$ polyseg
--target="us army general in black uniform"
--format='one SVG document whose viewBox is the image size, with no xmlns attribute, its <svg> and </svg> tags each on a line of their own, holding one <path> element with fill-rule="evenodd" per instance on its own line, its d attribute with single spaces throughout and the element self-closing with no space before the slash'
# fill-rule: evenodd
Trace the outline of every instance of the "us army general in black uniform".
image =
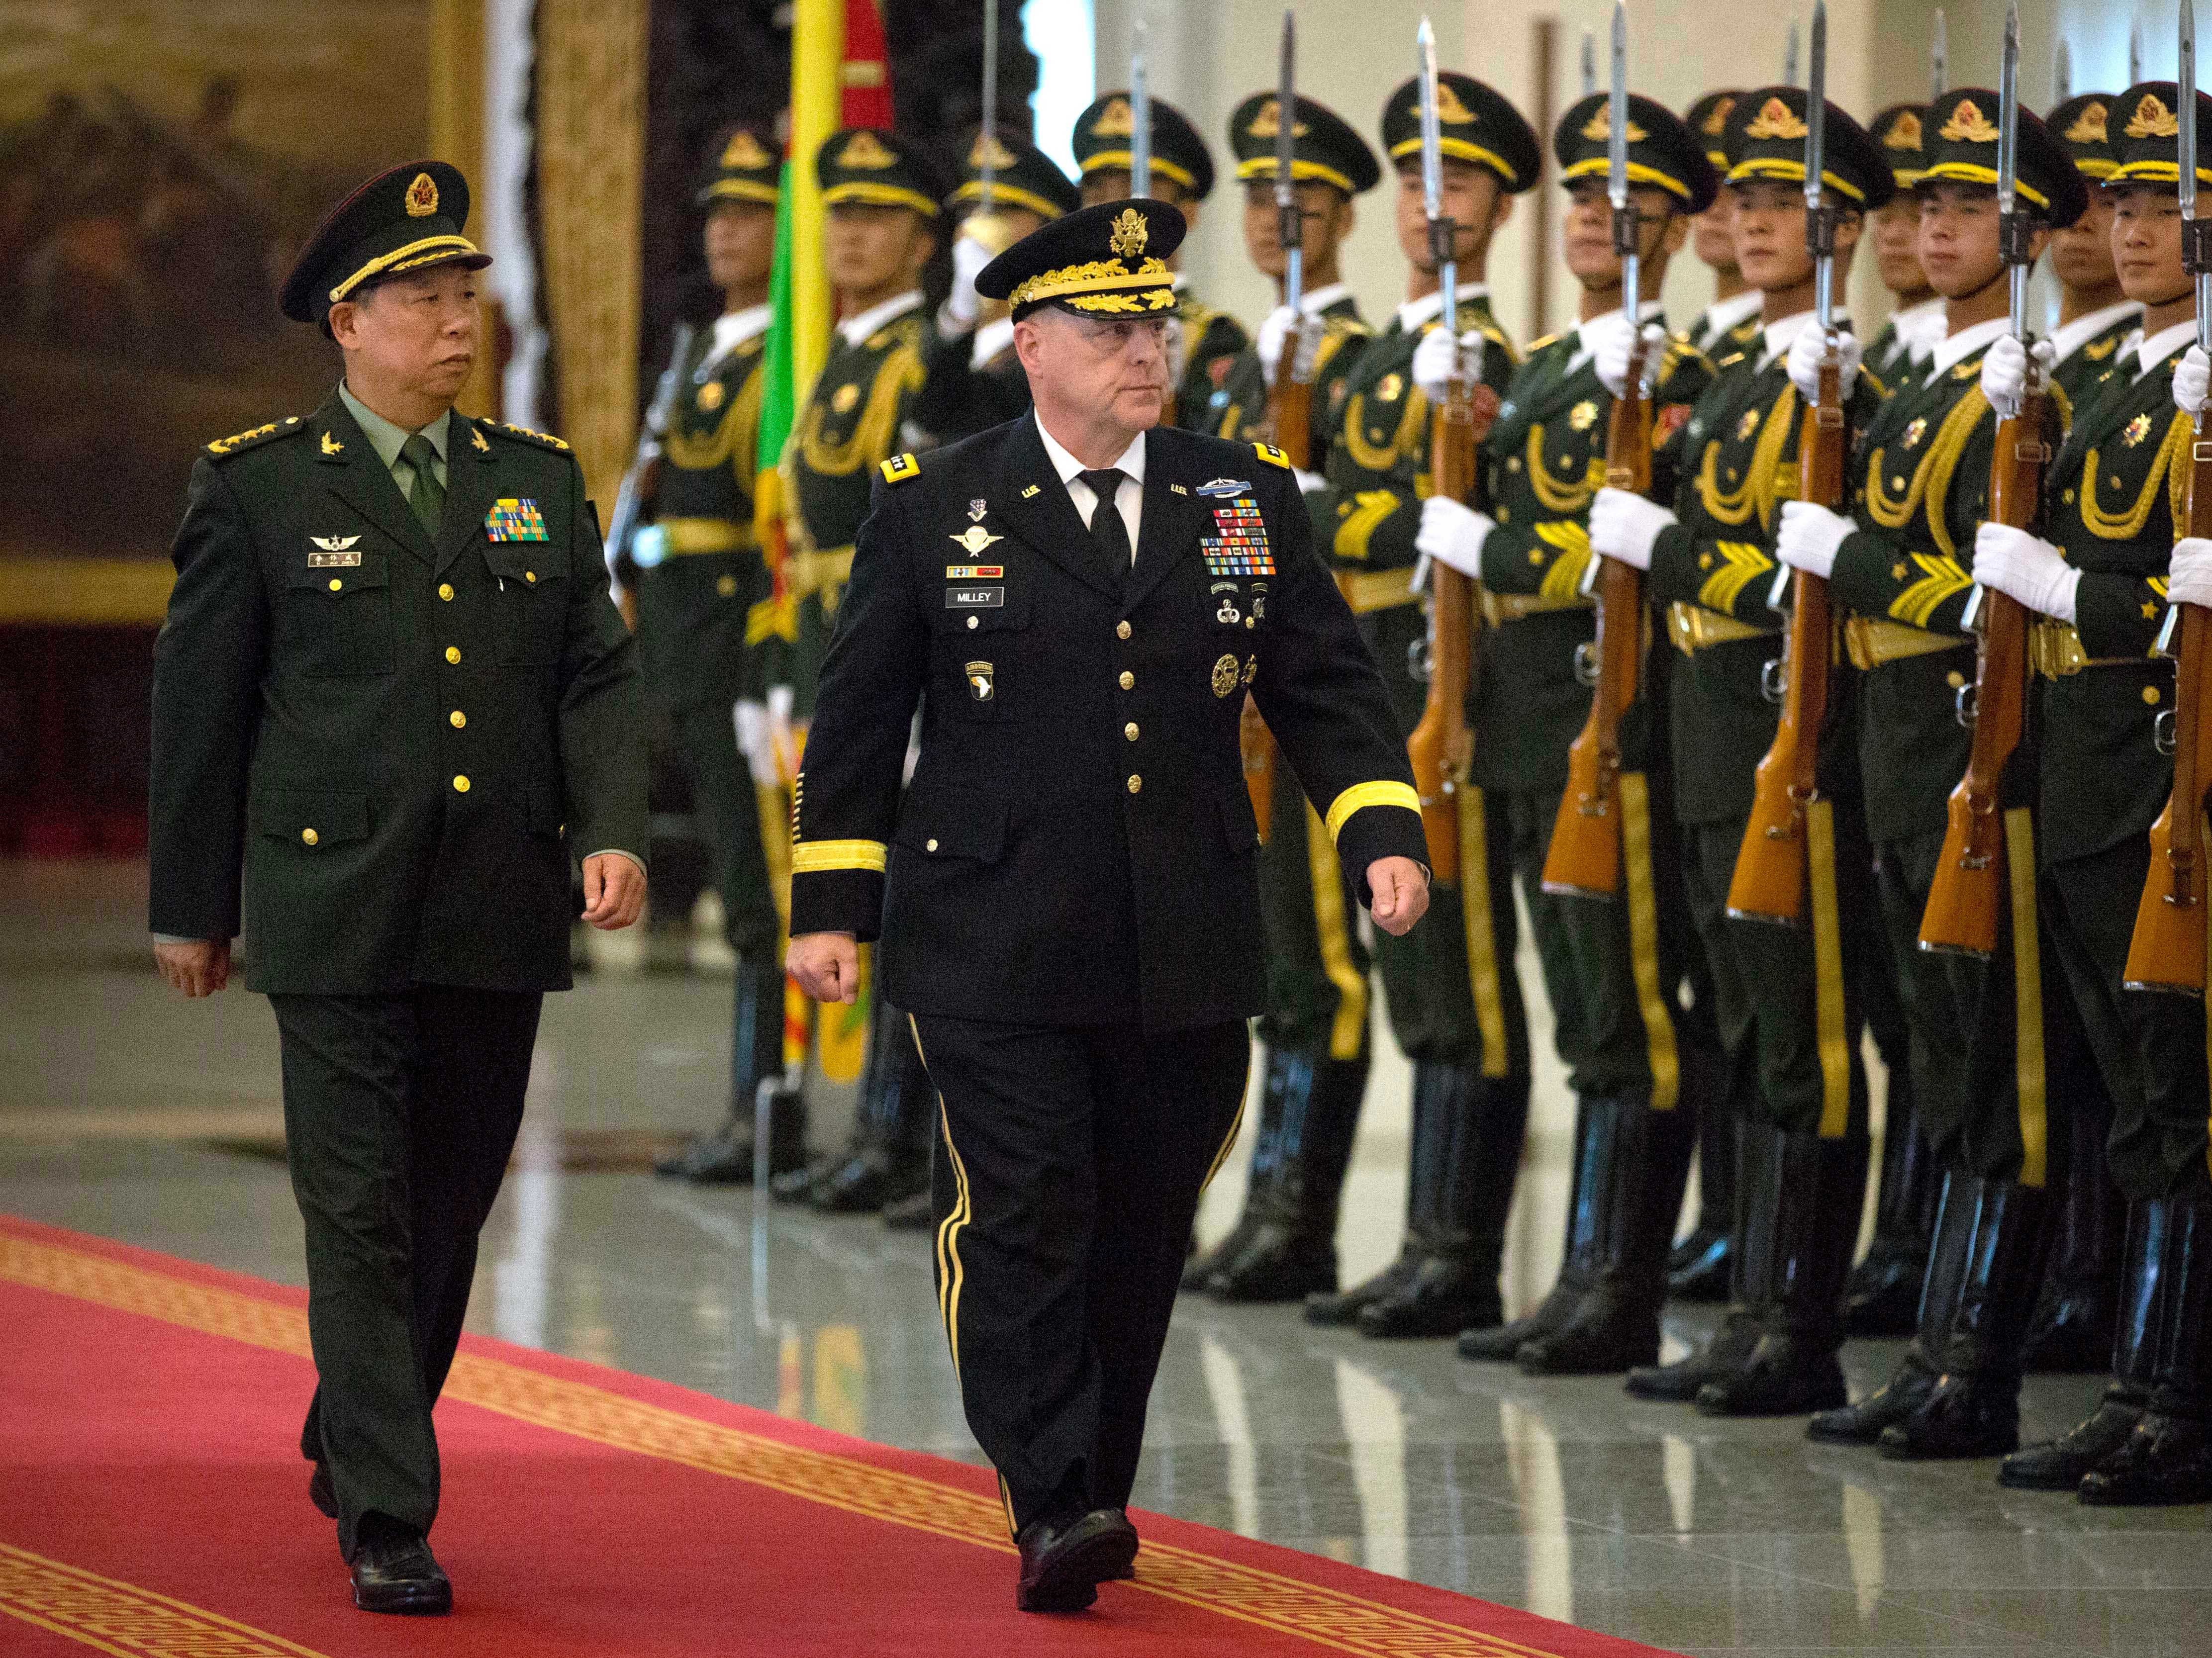
<svg viewBox="0 0 2212 1658">
<path fill-rule="evenodd" d="M 463 1327 L 481 1226 L 496 1194 L 520 1119 L 543 992 L 568 987 L 572 853 L 584 853 L 585 919 L 606 929 L 629 925 L 641 906 L 647 823 L 642 702 L 630 638 L 606 592 L 596 517 L 565 443 L 452 410 L 479 343 L 473 272 L 489 261 L 465 238 L 469 190 L 450 166 L 422 161 L 379 176 L 346 199 L 311 240 L 282 292 L 286 316 L 320 324 L 343 349 L 347 378 L 322 408 L 212 443 L 196 465 L 173 556 L 179 576 L 155 652 L 151 799 L 151 923 L 165 976 L 192 996 L 222 988 L 242 920 L 249 988 L 269 994 L 282 1040 L 287 1148 L 306 1235 L 311 1343 L 320 1384 L 301 1435 L 315 1504 L 335 1519 L 359 1606 L 385 1612 L 446 1612 L 451 1587 L 426 1543 L 441 1491 L 432 1412 Z"/>
<path fill-rule="evenodd" d="M 998 1471 L 1019 1553 L 1018 1605 L 1073 1611 L 1129 1568 L 1138 1541 L 1127 1517 L 1147 1405 L 1200 1188 L 1235 1134 L 1249 1056 L 1245 1020 L 1265 1004 L 1255 830 L 1237 739 L 1243 692 L 1252 693 L 1381 927 L 1402 932 L 1426 908 L 1418 805 L 1385 689 L 1313 545 L 1296 481 L 1279 452 L 1157 425 L 1167 385 L 1163 322 L 1176 303 L 1167 262 L 1185 227 L 1173 206 L 1147 199 L 1098 204 L 1042 228 L 985 267 L 978 292 L 1010 301 L 1036 411 L 927 457 L 887 462 L 821 683 L 794 836 L 792 970 L 811 995 L 849 995 L 858 940 L 877 938 L 884 996 L 910 1012 L 937 1101 L 936 1286 L 969 1424 Z M 921 708 L 921 758 L 902 801 L 901 771 L 915 707 Z"/>
</svg>

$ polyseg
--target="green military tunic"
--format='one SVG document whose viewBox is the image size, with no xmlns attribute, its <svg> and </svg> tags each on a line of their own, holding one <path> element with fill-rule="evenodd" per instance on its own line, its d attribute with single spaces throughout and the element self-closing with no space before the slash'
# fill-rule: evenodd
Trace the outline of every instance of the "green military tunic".
<svg viewBox="0 0 2212 1658">
<path fill-rule="evenodd" d="M 1177 278 L 1176 316 L 1182 330 L 1186 355 L 1182 374 L 1176 386 L 1173 423 L 1194 430 L 1215 431 L 1217 424 L 1210 418 L 1214 392 L 1224 384 L 1234 363 L 1250 346 L 1250 335 L 1233 316 L 1201 301 Z"/>
<path fill-rule="evenodd" d="M 1324 428 L 1335 387 L 1373 331 L 1359 316 L 1357 301 L 1346 288 L 1323 305 L 1309 310 L 1322 322 L 1322 332 L 1316 349 L 1311 394 L 1314 450 L 1318 455 L 1328 439 Z M 1236 356 L 1218 386 L 1211 392 L 1204 428 L 1224 438 L 1240 441 L 1272 440 L 1268 421 L 1270 386 L 1256 350 L 1249 346 Z"/>
<path fill-rule="evenodd" d="M 2130 302 L 2076 320 L 2078 324 L 2094 324 L 2086 337 L 2075 341 L 2067 337 L 2074 325 L 2063 325 L 2052 338 L 2062 354 L 2052 372 L 2052 378 L 2070 404 L 2078 403 L 2114 364 L 2115 355 L 2140 324 L 2141 307 Z"/>
</svg>

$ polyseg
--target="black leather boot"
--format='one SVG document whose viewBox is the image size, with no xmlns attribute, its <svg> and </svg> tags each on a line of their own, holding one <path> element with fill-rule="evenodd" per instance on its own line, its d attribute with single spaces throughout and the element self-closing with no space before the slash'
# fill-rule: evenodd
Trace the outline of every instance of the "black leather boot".
<svg viewBox="0 0 2212 1658">
<path fill-rule="evenodd" d="M 714 1133 L 695 1139 L 677 1155 L 655 1163 L 657 1174 L 704 1185 L 750 1185 L 754 1176 L 757 1108 L 760 1089 L 765 1082 L 775 1088 L 770 1114 L 770 1175 L 782 1176 L 805 1166 L 805 1108 L 802 1095 L 782 1084 L 784 975 L 773 963 L 741 959 L 736 969 L 731 1091 L 728 1118 Z"/>
<path fill-rule="evenodd" d="M 1609 1374 L 1653 1363 L 1658 1351 L 1668 1249 L 1692 1145 L 1692 1125 L 1680 1109 L 1656 1111 L 1640 1097 L 1607 1102 L 1614 1150 L 1601 1161 L 1607 1176 L 1600 1200 L 1599 1251 L 1584 1291 L 1559 1328 L 1526 1342 L 1516 1354 L 1522 1371 L 1530 1376 Z"/>
<path fill-rule="evenodd" d="M 2037 1373 L 2094 1373 L 2104 1369 L 2112 1350 L 2126 1227 L 2126 1206 L 2112 1181 L 2106 1150 L 2112 1123 L 2112 1104 L 2100 1088 L 2091 1087 L 2069 1102 L 2069 1152 L 2063 1205 L 2057 1219 L 2052 1253 L 2022 1352 L 2023 1369 Z"/>
<path fill-rule="evenodd" d="M 1258 1221 L 1241 1250 L 1223 1262 L 1205 1281 L 1206 1292 L 1226 1303 L 1282 1303 L 1334 1291 L 1337 1282 L 1336 1234 L 1340 1202 L 1365 1087 L 1367 1069 L 1365 1060 L 1335 1061 L 1305 1054 L 1284 1055 L 1283 1108 L 1278 1148 L 1264 1190 L 1256 1186 L 1247 1199 L 1246 1212 Z"/>
<path fill-rule="evenodd" d="M 1920 1125 L 1909 1068 L 1901 1065 L 1890 1072 L 1887 1121 L 1875 1231 L 1866 1255 L 1851 1271 L 1846 1281 L 1844 1320 L 1847 1336 L 1886 1337 L 1913 1333 L 1919 1326 L 1918 1314 L 1930 1248 L 1931 1188 L 1940 1193 L 1942 1181 Z"/>
<path fill-rule="evenodd" d="M 870 1047 L 862 1086 L 862 1103 L 847 1157 L 813 1182 L 805 1197 L 813 1208 L 830 1213 L 872 1213 L 928 1187 L 927 1126 L 933 1115 L 933 1101 L 906 1015 L 877 998 Z"/>
<path fill-rule="evenodd" d="M 1574 1151 L 1561 1269 L 1553 1287 L 1532 1311 L 1514 1321 L 1470 1327 L 1460 1333 L 1455 1349 L 1463 1358 L 1487 1362 L 1513 1362 L 1523 1344 L 1561 1327 L 1587 1287 L 1596 1260 L 1601 1214 L 1598 1193 L 1606 1175 L 1597 1164 L 1611 1151 L 1611 1140 L 1601 1137 L 1600 1119 L 1609 1108 L 1609 1103 L 1594 1096 L 1577 1098 Z"/>
<path fill-rule="evenodd" d="M 1848 1399 L 1837 1354 L 1842 1340 L 1842 1292 L 1858 1229 L 1870 1145 L 1864 1139 L 1824 1139 L 1814 1133 L 1787 1133 L 1746 1125 L 1746 1133 L 1766 1133 L 1776 1139 L 1771 1160 L 1778 1206 L 1772 1227 L 1765 1236 L 1773 1254 L 1765 1274 L 1773 1289 L 1761 1310 L 1761 1336 L 1741 1365 L 1705 1382 L 1696 1396 L 1699 1412 L 1715 1417 L 1796 1415 L 1841 1406 Z M 1759 1247 L 1756 1232 L 1746 1248 Z"/>
<path fill-rule="evenodd" d="M 1731 1238 L 1737 1161 L 1735 1104 L 1724 1080 L 1724 1060 L 1717 1052 L 1684 1043 L 1680 1048 L 1682 1082 L 1680 1108 L 1695 1111 L 1700 1200 L 1698 1221 L 1692 1231 L 1671 1248 L 1668 1262 L 1667 1292 L 1671 1298 L 1690 1303 L 1721 1303 L 1729 1299 L 1731 1280 Z"/>
<path fill-rule="evenodd" d="M 1431 1145 L 1424 1157 L 1417 1148 L 1415 1167 L 1425 1169 L 1429 1221 L 1424 1230 L 1428 1251 L 1412 1273 L 1390 1293 L 1362 1307 L 1356 1318 L 1362 1334 L 1380 1339 L 1450 1336 L 1468 1328 L 1498 1323 L 1503 1318 L 1499 1279 L 1504 1230 L 1525 1133 L 1529 1083 L 1527 1076 L 1488 1079 L 1470 1066 L 1417 1065 L 1415 1087 L 1435 1091 Z"/>
<path fill-rule="evenodd" d="M 1916 1339 L 1887 1382 L 1857 1404 L 1816 1412 L 1807 1427 L 1808 1438 L 1828 1443 L 1870 1444 L 1879 1442 L 1885 1429 L 1905 1420 L 1925 1402 L 1948 1363 L 1948 1341 L 1974 1236 L 1976 1207 L 1969 1177 L 1954 1174 L 1947 1177 L 1922 1291 Z"/>
<path fill-rule="evenodd" d="M 1775 1219 L 1777 1172 L 1768 1167 L 1777 1142 L 1773 1135 L 1739 1119 L 1735 1129 L 1736 1168 L 1734 1222 L 1729 1253 L 1731 1272 L 1729 1306 L 1718 1331 L 1705 1346 L 1672 1363 L 1632 1366 L 1623 1385 L 1635 1397 L 1662 1402 L 1692 1402 L 1707 1382 L 1741 1366 L 1758 1344 L 1761 1331 L 1759 1311 L 1773 1292 L 1769 1276 L 1776 1256 L 1769 1236 Z"/>
<path fill-rule="evenodd" d="M 1395 1259 L 1379 1272 L 1347 1289 L 1317 1291 L 1306 1297 L 1302 1314 L 1307 1322 L 1323 1327 L 1354 1325 L 1363 1308 L 1396 1293 L 1415 1274 L 1426 1254 L 1425 1212 L 1419 1205 L 1424 1185 L 1419 1175 L 1421 1150 L 1435 1132 L 1430 1121 L 1442 1104 L 1433 1090 L 1422 1087 L 1420 1071 L 1416 1067 L 1411 1104 L 1411 1130 L 1406 1222 L 1401 1248 Z"/>
<path fill-rule="evenodd" d="M 1975 1209 L 1973 1235 L 1943 1352 L 1942 1372 L 1924 1402 L 1904 1419 L 1883 1429 L 1880 1442 L 1882 1455 L 1899 1461 L 1972 1458 L 2007 1455 L 2017 1448 L 2021 1345 L 2047 1251 L 2050 1206 L 2046 1191 L 2015 1183 L 1953 1175 L 1953 1199 L 1960 1199 L 1962 1179 Z"/>
<path fill-rule="evenodd" d="M 1194 1253 L 1185 1264 L 1179 1287 L 1185 1291 L 1201 1291 L 1212 1273 L 1240 1255 L 1259 1228 L 1266 1205 L 1262 1194 L 1269 1191 L 1279 1156 L 1285 1094 L 1295 1055 L 1270 1049 L 1267 1058 L 1243 1206 L 1231 1231 L 1211 1249 Z"/>
<path fill-rule="evenodd" d="M 2004 1458 L 1999 1471 L 2000 1484 L 2014 1490 L 2077 1491 L 2083 1478 L 2126 1443 L 2150 1402 L 2153 1372 L 2159 1346 L 2164 1232 L 2171 1214 L 2162 1206 L 2139 1202 L 2130 1208 L 2118 1315 L 2112 1357 L 2112 1381 L 2094 1412 L 2057 1440 L 2033 1445 Z"/>
<path fill-rule="evenodd" d="M 2178 1198 L 2149 1200 L 2143 1207 L 2158 1212 L 2150 1230 L 2162 1244 L 2153 1266 L 2159 1278 L 2159 1331 L 2148 1406 L 2119 1448 L 2082 1478 L 2078 1491 L 2082 1503 L 2098 1506 L 2165 1506 L 2212 1502 L 2212 1199 Z"/>
</svg>

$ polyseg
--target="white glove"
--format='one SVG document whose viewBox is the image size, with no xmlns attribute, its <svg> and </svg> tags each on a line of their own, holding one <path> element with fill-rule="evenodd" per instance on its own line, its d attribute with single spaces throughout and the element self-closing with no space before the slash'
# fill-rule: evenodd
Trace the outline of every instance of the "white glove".
<svg viewBox="0 0 2212 1658">
<path fill-rule="evenodd" d="M 1626 395 L 1630 352 L 1638 333 L 1630 324 L 1625 312 L 1615 312 L 1583 329 L 1583 344 L 1591 351 L 1593 368 L 1604 387 L 1616 398 Z M 1646 323 L 1640 332 L 1645 349 L 1646 377 L 1650 375 L 1664 347 L 1665 331 L 1656 323 Z"/>
<path fill-rule="evenodd" d="M 630 554 L 633 562 L 641 569 L 653 568 L 661 563 L 665 555 L 666 532 L 665 527 L 658 525 L 647 525 L 636 530 L 631 537 Z"/>
<path fill-rule="evenodd" d="M 1326 477 L 1322 473 L 1293 468 L 1294 478 L 1302 494 L 1311 495 L 1327 488 Z"/>
<path fill-rule="evenodd" d="M 1981 392 L 2001 421 L 2017 417 L 2027 380 L 2029 349 L 2009 334 L 1998 337 L 1984 355 L 1980 380 Z M 2036 340 L 2032 349 L 2045 380 L 2057 361 L 2055 346 L 2047 340 Z"/>
<path fill-rule="evenodd" d="M 771 685 L 768 689 L 765 709 L 770 762 L 779 780 L 795 777 L 799 768 L 802 739 L 793 723 L 794 689 L 788 685 Z"/>
<path fill-rule="evenodd" d="M 732 707 L 737 743 L 757 788 L 774 787 L 780 782 L 775 754 L 775 740 L 770 732 L 769 709 L 764 702 L 740 699 Z"/>
<path fill-rule="evenodd" d="M 2014 598 L 2031 610 L 2069 623 L 2075 619 L 2080 570 L 2068 565 L 2059 549 L 2019 529 L 1996 523 L 1984 523 L 1976 536 L 1972 572 L 1975 581 Z"/>
<path fill-rule="evenodd" d="M 1170 396 L 1176 395 L 1180 390 L 1187 367 L 1188 346 L 1181 317 L 1171 314 L 1165 319 L 1162 341 L 1166 372 L 1166 386 Z"/>
<path fill-rule="evenodd" d="M 1480 580 L 1481 550 L 1488 535 L 1495 526 L 1493 519 L 1446 495 L 1431 495 L 1423 503 L 1420 525 L 1414 544 L 1419 553 L 1470 578 Z"/>
<path fill-rule="evenodd" d="M 1263 321 L 1255 337 L 1255 351 L 1267 379 L 1273 383 L 1286 338 L 1296 330 L 1298 338 L 1293 373 L 1302 380 L 1310 380 L 1322 331 L 1316 317 L 1299 313 L 1285 304 L 1274 308 Z"/>
<path fill-rule="evenodd" d="M 2208 400 L 2208 388 L 2212 386 L 2212 362 L 2202 347 L 2191 344 L 2175 367 L 2172 386 L 2173 402 L 2179 410 L 2194 417 L 2202 412 Z"/>
<path fill-rule="evenodd" d="M 1825 343 L 1820 330 L 1809 321 L 1801 327 L 1788 354 L 1787 372 L 1801 398 L 1809 404 L 1818 394 L 1820 365 L 1825 352 Z M 1863 347 L 1854 335 L 1840 330 L 1835 335 L 1840 362 L 1838 382 L 1840 399 L 1850 399 L 1863 356 Z"/>
<path fill-rule="evenodd" d="M 2170 602 L 2212 606 L 2212 538 L 2185 537 L 2175 543 L 2169 568 L 2167 597 Z"/>
<path fill-rule="evenodd" d="M 1677 522 L 1674 513 L 1633 492 L 1601 487 L 1592 501 L 1589 526 L 1589 540 L 1595 551 L 1643 570 L 1650 569 L 1654 545 L 1663 530 Z"/>
<path fill-rule="evenodd" d="M 1441 326 L 1426 331 L 1417 344 L 1409 372 L 1416 386 L 1431 403 L 1443 401 L 1449 381 L 1456 376 L 1472 380 L 1480 379 L 1485 339 L 1480 330 L 1470 329 L 1461 335 L 1456 349 L 1449 335 Z"/>
<path fill-rule="evenodd" d="M 943 309 L 961 332 L 974 325 L 979 313 L 979 301 L 975 285 L 977 276 L 994 255 L 979 240 L 963 232 L 957 236 L 951 251 L 952 283 Z"/>
<path fill-rule="evenodd" d="M 1817 504 L 1793 501 L 1784 503 L 1776 553 L 1782 564 L 1825 580 L 1830 576 L 1839 546 L 1855 527 L 1852 520 Z"/>
</svg>

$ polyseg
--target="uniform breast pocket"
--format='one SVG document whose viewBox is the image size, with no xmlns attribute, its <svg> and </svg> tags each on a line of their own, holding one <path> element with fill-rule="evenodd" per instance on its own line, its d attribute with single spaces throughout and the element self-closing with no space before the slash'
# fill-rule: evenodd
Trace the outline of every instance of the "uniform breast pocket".
<svg viewBox="0 0 2212 1658">
<path fill-rule="evenodd" d="M 388 673 L 393 669 L 393 624 L 386 554 L 380 550 L 363 550 L 357 564 L 340 565 L 327 562 L 309 566 L 303 561 L 288 573 L 286 602 L 289 655 L 302 673 L 316 677 L 347 677 Z"/>
<path fill-rule="evenodd" d="M 931 693 L 951 717 L 990 722 L 1032 714 L 1040 687 L 1035 683 L 1037 665 L 1030 661 L 1030 602 L 1027 589 L 1001 584 L 947 585 L 941 609 L 933 610 L 933 666 Z"/>
<path fill-rule="evenodd" d="M 486 542 L 484 556 L 495 581 L 499 632 L 497 659 L 501 665 L 543 665 L 559 660 L 563 639 L 569 582 L 565 553 L 550 542 Z"/>
</svg>

